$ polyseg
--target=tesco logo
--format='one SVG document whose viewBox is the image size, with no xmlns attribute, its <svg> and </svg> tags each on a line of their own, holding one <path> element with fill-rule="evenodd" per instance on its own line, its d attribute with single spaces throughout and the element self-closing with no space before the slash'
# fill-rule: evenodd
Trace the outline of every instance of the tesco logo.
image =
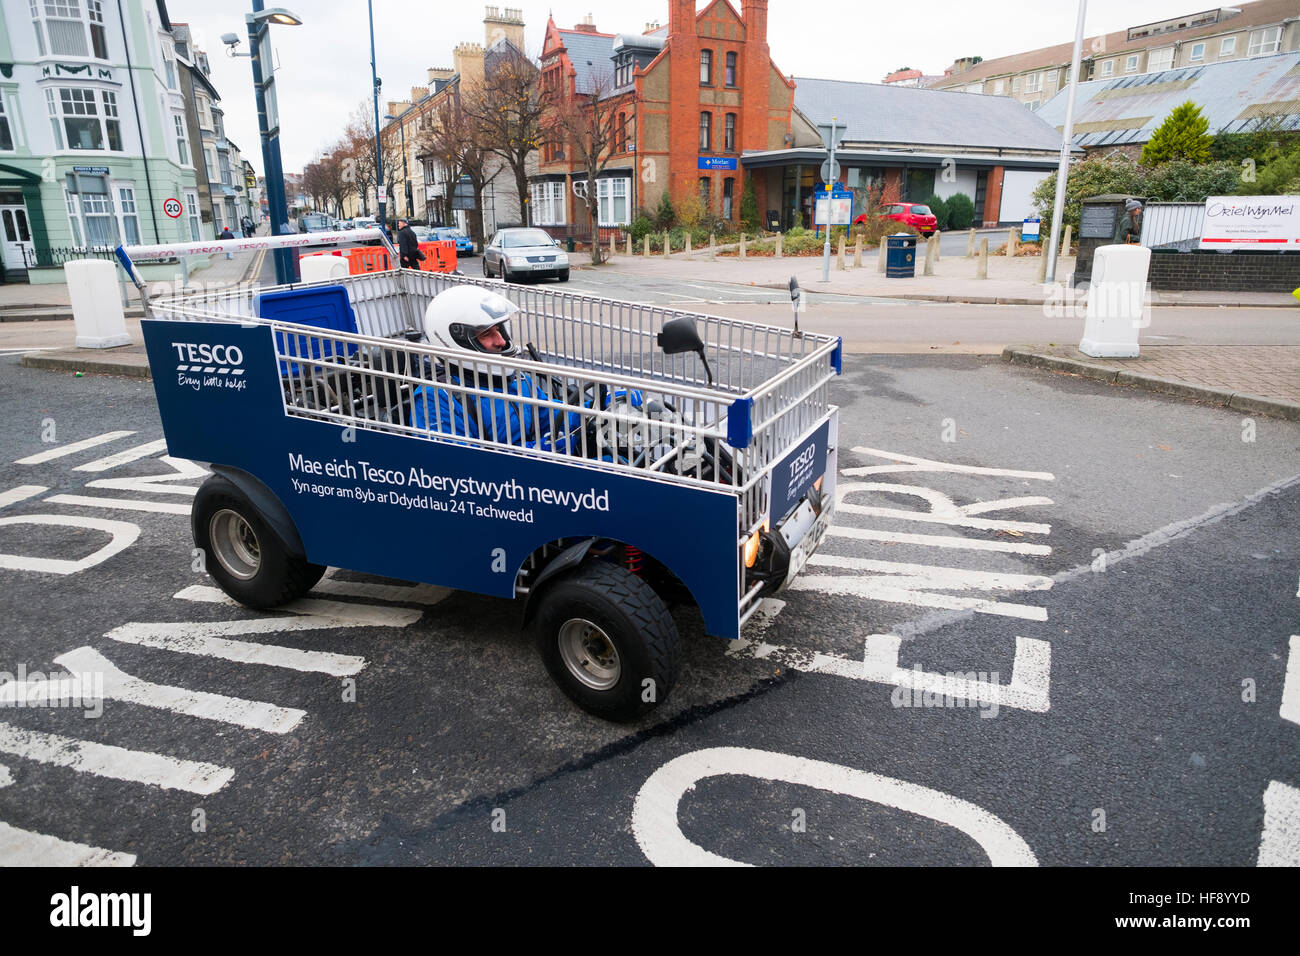
<svg viewBox="0 0 1300 956">
<path fill-rule="evenodd" d="M 214 345 L 203 343 L 192 343 L 174 342 L 170 344 L 177 350 L 178 360 L 197 364 L 231 366 L 241 365 L 243 360 L 242 350 L 238 346 Z"/>
</svg>

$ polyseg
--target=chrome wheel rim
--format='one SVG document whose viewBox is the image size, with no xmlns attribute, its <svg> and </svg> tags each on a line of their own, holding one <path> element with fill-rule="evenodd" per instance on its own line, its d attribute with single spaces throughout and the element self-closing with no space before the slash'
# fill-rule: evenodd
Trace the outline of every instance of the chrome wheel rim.
<svg viewBox="0 0 1300 956">
<path fill-rule="evenodd" d="M 213 515 L 209 523 L 209 537 L 216 557 L 223 569 L 239 580 L 250 580 L 258 573 L 261 561 L 260 543 L 250 524 L 238 513 L 229 509 L 221 509 Z"/>
<path fill-rule="evenodd" d="M 585 619 L 575 618 L 567 621 L 559 628 L 558 643 L 561 658 L 569 672 L 586 687 L 599 691 L 608 690 L 617 684 L 621 674 L 621 662 L 616 648 L 604 630 L 597 625 Z"/>
</svg>

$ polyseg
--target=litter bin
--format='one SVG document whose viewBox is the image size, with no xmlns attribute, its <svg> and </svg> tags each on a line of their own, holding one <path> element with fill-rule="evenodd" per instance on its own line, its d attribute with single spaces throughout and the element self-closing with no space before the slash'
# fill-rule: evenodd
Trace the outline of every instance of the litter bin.
<svg viewBox="0 0 1300 956">
<path fill-rule="evenodd" d="M 569 254 L 575 252 L 575 242 L 574 238 L 570 237 L 566 239 L 566 249 Z"/>
<path fill-rule="evenodd" d="M 915 267 L 917 236 L 905 233 L 900 233 L 887 236 L 886 269 L 886 277 L 895 278 L 909 278 L 915 276 Z"/>
</svg>

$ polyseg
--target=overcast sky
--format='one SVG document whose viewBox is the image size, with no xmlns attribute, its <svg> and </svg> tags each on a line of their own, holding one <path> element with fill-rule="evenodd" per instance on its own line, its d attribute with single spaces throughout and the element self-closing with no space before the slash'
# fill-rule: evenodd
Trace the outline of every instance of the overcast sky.
<svg viewBox="0 0 1300 956">
<path fill-rule="evenodd" d="M 837 0 L 806 4 L 785 0 L 769 0 L 769 44 L 775 64 L 788 75 L 872 82 L 903 65 L 938 74 L 957 57 L 978 55 L 987 59 L 1072 40 L 1077 14 L 1075 0 L 928 0 L 922 3 Z M 282 127 L 281 144 L 284 170 L 297 171 L 337 138 L 350 115 L 370 92 L 370 50 L 366 0 L 283 0 L 305 23 L 298 27 L 272 27 L 279 68 L 276 77 Z M 459 43 L 484 41 L 484 4 L 470 0 L 374 0 L 377 71 L 384 84 L 380 103 L 408 98 L 410 86 L 425 85 L 427 67 L 453 67 L 452 48 Z M 227 132 L 259 173 L 263 172 L 249 58 L 226 58 L 220 36 L 231 31 L 245 38 L 238 50 L 247 52 L 245 14 L 252 5 L 231 0 L 167 0 L 171 20 L 190 23 L 209 52 L 213 81 L 222 98 Z M 549 12 L 560 27 L 572 27 L 590 13 L 601 33 L 642 32 L 647 21 L 668 22 L 668 2 L 611 3 L 600 0 L 499 0 L 494 6 L 522 9 L 529 55 L 538 55 Z M 1090 0 L 1084 34 L 1109 32 L 1206 8 L 1204 0 Z"/>
</svg>

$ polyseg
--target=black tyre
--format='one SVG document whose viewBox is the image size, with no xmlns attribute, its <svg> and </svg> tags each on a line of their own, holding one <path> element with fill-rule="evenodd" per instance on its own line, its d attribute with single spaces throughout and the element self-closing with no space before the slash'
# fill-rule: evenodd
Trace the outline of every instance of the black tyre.
<svg viewBox="0 0 1300 956">
<path fill-rule="evenodd" d="M 562 271 L 558 274 L 558 278 L 559 282 L 565 282 L 569 281 L 570 271 L 567 269 Z"/>
<path fill-rule="evenodd" d="M 489 278 L 493 277 L 489 267 L 488 261 L 484 255 L 482 262 L 483 273 L 485 277 Z"/>
<path fill-rule="evenodd" d="M 588 713 L 615 722 L 631 721 L 652 709 L 667 698 L 680 670 L 679 637 L 665 604 L 645 581 L 620 567 L 600 560 L 590 560 L 552 583 L 542 595 L 532 623 L 533 636 L 547 670 L 566 695 Z"/>
<path fill-rule="evenodd" d="M 201 488 L 195 500 L 192 516 L 195 544 L 205 555 L 206 569 L 223 591 L 245 606 L 261 609 L 277 607 L 304 595 L 319 581 L 326 569 L 287 552 L 263 515 L 232 482 L 214 475 Z"/>
</svg>

